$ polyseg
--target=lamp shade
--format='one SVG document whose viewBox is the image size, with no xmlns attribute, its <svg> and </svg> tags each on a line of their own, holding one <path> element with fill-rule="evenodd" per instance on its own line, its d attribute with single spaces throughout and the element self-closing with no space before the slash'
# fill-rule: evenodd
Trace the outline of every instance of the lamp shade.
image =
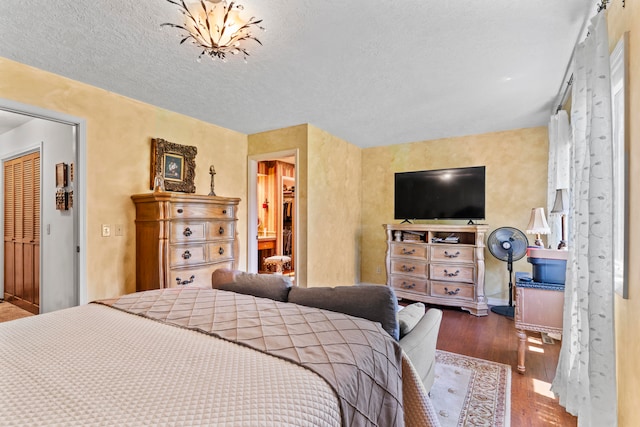
<svg viewBox="0 0 640 427">
<path fill-rule="evenodd" d="M 563 188 L 564 189 L 557 189 L 556 191 L 554 204 L 551 213 L 564 213 L 568 211 L 569 207 L 569 195 L 567 189 Z"/>
<path fill-rule="evenodd" d="M 546 220 L 544 212 L 544 208 L 540 207 L 532 209 L 529 223 L 526 232 L 530 234 L 550 234 L 550 228 Z"/>
</svg>

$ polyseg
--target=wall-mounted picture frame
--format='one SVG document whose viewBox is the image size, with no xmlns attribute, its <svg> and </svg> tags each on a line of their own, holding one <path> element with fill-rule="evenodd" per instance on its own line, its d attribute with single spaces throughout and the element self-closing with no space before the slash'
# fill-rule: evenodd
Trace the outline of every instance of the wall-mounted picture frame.
<svg viewBox="0 0 640 427">
<path fill-rule="evenodd" d="M 64 163 L 59 163 L 55 165 L 56 175 L 56 188 L 66 187 L 68 185 L 67 180 L 67 165 Z"/>
<path fill-rule="evenodd" d="M 184 157 L 180 155 L 172 153 L 165 153 L 163 156 L 163 171 L 162 175 L 165 182 L 168 181 L 174 181 L 181 182 L 184 178 Z"/>
<path fill-rule="evenodd" d="M 613 242 L 614 284 L 615 292 L 624 299 L 629 297 L 628 285 L 629 281 L 629 157 L 630 148 L 629 91 L 629 32 L 625 32 L 612 52 L 610 58 L 611 68 L 613 155 Z"/>
<path fill-rule="evenodd" d="M 156 176 L 162 177 L 164 184 L 164 190 L 169 191 L 191 193 L 195 193 L 195 186 L 194 182 L 195 174 L 195 159 L 197 152 L 197 147 L 178 144 L 170 142 L 160 138 L 153 138 L 152 141 L 150 174 L 150 189 L 153 190 Z"/>
</svg>

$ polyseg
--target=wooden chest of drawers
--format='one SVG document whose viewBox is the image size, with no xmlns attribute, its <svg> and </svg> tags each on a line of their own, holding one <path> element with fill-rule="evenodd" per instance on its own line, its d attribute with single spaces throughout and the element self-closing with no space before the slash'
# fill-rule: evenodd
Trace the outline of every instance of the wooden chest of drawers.
<svg viewBox="0 0 640 427">
<path fill-rule="evenodd" d="M 386 257 L 387 285 L 393 287 L 398 297 L 440 305 L 458 306 L 478 316 L 488 315 L 488 308 L 484 290 L 484 241 L 488 225 L 468 225 L 464 226 L 415 224 L 387 224 L 385 226 L 388 247 Z M 459 243 L 448 243 L 442 239 L 451 236 L 456 237 Z"/>
<path fill-rule="evenodd" d="M 237 207 L 240 199 L 166 192 L 132 195 L 136 208 L 136 291 L 181 286 L 211 286 L 211 273 L 218 268 L 236 268 L 238 254 L 237 223 Z"/>
</svg>

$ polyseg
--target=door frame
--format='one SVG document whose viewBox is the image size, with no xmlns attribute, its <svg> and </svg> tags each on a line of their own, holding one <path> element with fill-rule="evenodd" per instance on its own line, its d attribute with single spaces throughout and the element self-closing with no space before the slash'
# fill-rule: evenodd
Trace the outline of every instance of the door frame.
<svg viewBox="0 0 640 427">
<path fill-rule="evenodd" d="M 0 110 L 65 124 L 72 126 L 74 135 L 74 144 L 73 148 L 74 154 L 74 206 L 77 210 L 77 215 L 74 216 L 74 240 L 76 248 L 76 256 L 74 260 L 74 285 L 77 297 L 76 305 L 88 303 L 86 250 L 87 246 L 86 223 L 86 162 L 87 128 L 86 119 L 51 110 L 2 98 L 0 98 Z M 44 273 L 41 269 L 40 274 L 41 286 Z M 43 225 L 41 221 L 41 237 L 43 233 Z M 4 292 L 4 286 L 1 282 L 2 292 Z M 44 197 L 41 193 L 41 204 Z"/>
<path fill-rule="evenodd" d="M 299 149 L 293 149 L 248 156 L 248 169 L 247 232 L 247 271 L 253 273 L 258 273 L 258 205 L 257 196 L 258 162 L 293 156 L 295 160 L 295 173 L 296 189 L 299 189 Z M 300 258 L 299 253 L 299 243 L 300 239 L 299 226 L 299 191 L 294 191 L 294 231 L 294 240 L 293 244 L 294 250 L 294 272 L 299 272 Z"/>
</svg>

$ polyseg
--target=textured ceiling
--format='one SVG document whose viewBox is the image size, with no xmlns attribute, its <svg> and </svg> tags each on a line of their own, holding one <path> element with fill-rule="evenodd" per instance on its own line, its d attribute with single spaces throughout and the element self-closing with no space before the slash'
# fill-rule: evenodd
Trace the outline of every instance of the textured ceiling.
<svg viewBox="0 0 640 427">
<path fill-rule="evenodd" d="M 250 43 L 248 62 L 234 56 L 225 63 L 206 59 L 195 62 L 200 51 L 190 44 L 181 45 L 178 30 L 159 27 L 164 22 L 179 23 L 181 16 L 177 7 L 164 0 L 0 0 L 0 56 L 17 61 L 240 132 L 249 134 L 308 122 L 361 147 L 368 147 L 545 125 L 555 104 L 574 45 L 582 35 L 584 22 L 595 10 L 596 2 L 581 0 L 487 0 L 401 0 L 240 0 L 247 14 L 262 18 L 267 31 L 258 35 L 264 46 Z"/>
</svg>

